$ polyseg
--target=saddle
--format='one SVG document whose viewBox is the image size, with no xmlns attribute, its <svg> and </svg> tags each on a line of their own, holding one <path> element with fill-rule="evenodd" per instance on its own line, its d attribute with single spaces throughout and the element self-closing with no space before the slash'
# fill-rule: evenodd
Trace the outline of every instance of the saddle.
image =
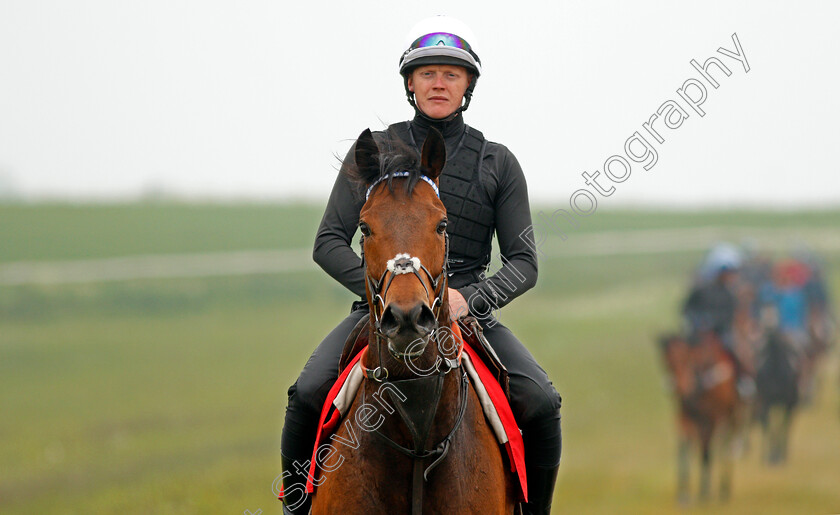
<svg viewBox="0 0 840 515">
<path fill-rule="evenodd" d="M 506 368 L 501 362 L 485 337 L 482 329 L 475 317 L 469 315 L 457 320 L 464 340 L 472 348 L 500 385 L 508 401 L 510 401 L 509 382 L 508 372 Z M 361 318 L 349 335 L 344 346 L 339 364 L 339 375 L 343 372 L 352 359 L 368 345 L 370 332 L 370 318 L 369 314 Z"/>
</svg>

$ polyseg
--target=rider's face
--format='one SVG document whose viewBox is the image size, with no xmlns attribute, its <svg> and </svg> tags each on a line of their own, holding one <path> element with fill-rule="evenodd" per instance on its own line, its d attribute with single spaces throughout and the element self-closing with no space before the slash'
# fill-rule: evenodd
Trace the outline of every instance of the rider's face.
<svg viewBox="0 0 840 515">
<path fill-rule="evenodd" d="M 419 67 L 413 71 L 408 80 L 408 89 L 415 94 L 415 102 L 419 109 L 429 117 L 437 119 L 444 118 L 448 116 L 460 107 L 465 93 L 470 81 L 470 75 L 464 67 L 451 65 L 429 65 Z"/>
</svg>

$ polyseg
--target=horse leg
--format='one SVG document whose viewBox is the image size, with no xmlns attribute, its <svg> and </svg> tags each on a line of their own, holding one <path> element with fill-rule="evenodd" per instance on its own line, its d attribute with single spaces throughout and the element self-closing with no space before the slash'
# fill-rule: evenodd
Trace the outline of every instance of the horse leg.
<svg viewBox="0 0 840 515">
<path fill-rule="evenodd" d="M 759 415 L 762 431 L 762 445 L 761 456 L 762 460 L 765 464 L 769 464 L 772 447 L 771 437 L 770 416 L 770 407 L 763 402 L 760 411 L 760 417 Z"/>
<path fill-rule="evenodd" d="M 788 414 L 786 406 L 776 406 L 771 415 L 771 424 L 770 428 L 771 442 L 771 448 L 768 462 L 772 465 L 778 465 L 784 462 L 786 453 L 785 448 L 785 443 L 787 436 Z"/>
<path fill-rule="evenodd" d="M 776 410 L 774 406 L 768 407 L 767 422 L 767 456 L 766 461 L 768 465 L 775 465 L 778 459 L 777 428 L 777 423 Z"/>
<path fill-rule="evenodd" d="M 679 437 L 677 457 L 677 471 L 678 475 L 677 496 L 680 505 L 687 506 L 690 502 L 690 468 L 692 445 L 693 441 L 696 440 L 696 427 L 685 414 L 681 414 L 679 422 Z"/>
<path fill-rule="evenodd" d="M 750 431 L 756 406 L 755 402 L 749 402 L 743 404 L 740 408 L 736 408 L 737 412 L 736 428 L 733 437 L 735 441 L 733 449 L 733 458 L 741 458 L 748 454 L 751 450 Z"/>
<path fill-rule="evenodd" d="M 737 428 L 731 423 L 724 428 L 722 434 L 721 451 L 722 453 L 720 485 L 720 490 L 719 495 L 722 502 L 728 501 L 731 495 L 732 477 L 736 440 L 736 434 Z"/>
<path fill-rule="evenodd" d="M 691 443 L 687 435 L 681 435 L 678 447 L 678 502 L 684 506 L 688 505 L 690 501 L 689 482 L 689 478 Z"/>
<path fill-rule="evenodd" d="M 814 382 L 813 379 L 813 363 L 811 357 L 803 353 L 803 357 L 801 359 L 801 370 L 799 380 L 800 402 L 805 406 L 809 406 L 813 399 Z"/>
<path fill-rule="evenodd" d="M 704 502 L 709 499 L 710 489 L 711 463 L 711 434 L 712 432 L 710 427 L 701 427 L 701 461 L 700 482 L 699 501 Z"/>
<path fill-rule="evenodd" d="M 701 460 L 700 483 L 699 499 L 702 503 L 708 500 L 710 491 L 710 473 L 711 451 L 708 444 L 703 444 L 701 451 Z"/>
<path fill-rule="evenodd" d="M 792 409 L 793 407 L 789 405 L 785 407 L 781 429 L 780 454 L 780 461 L 783 463 L 787 461 L 790 428 L 792 417 Z"/>
</svg>

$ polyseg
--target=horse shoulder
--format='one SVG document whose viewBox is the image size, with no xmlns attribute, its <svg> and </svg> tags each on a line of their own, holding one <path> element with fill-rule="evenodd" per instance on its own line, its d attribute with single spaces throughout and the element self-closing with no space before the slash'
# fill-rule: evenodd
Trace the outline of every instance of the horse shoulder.
<svg viewBox="0 0 840 515">
<path fill-rule="evenodd" d="M 474 388 L 470 387 L 468 391 L 468 405 L 462 425 L 451 446 L 450 454 L 430 479 L 429 487 L 437 490 L 441 494 L 430 496 L 429 513 L 456 513 L 509 514 L 513 512 L 515 495 L 513 479 L 509 473 L 510 465 L 506 456 L 486 418 Z"/>
<path fill-rule="evenodd" d="M 364 421 L 362 415 L 370 413 L 371 404 L 364 401 L 361 387 L 354 397 L 353 402 L 336 430 L 330 437 L 328 441 L 319 445 L 319 450 L 330 444 L 336 450 L 334 456 L 326 463 L 327 467 L 321 467 L 317 477 L 317 484 L 312 503 L 312 515 L 331 515 L 336 513 L 353 514 L 368 514 L 385 513 L 377 491 L 377 471 L 368 469 L 369 466 L 376 466 L 376 460 L 367 460 L 372 448 L 368 423 L 375 424 L 376 416 Z M 360 420 L 364 426 L 360 426 Z"/>
</svg>

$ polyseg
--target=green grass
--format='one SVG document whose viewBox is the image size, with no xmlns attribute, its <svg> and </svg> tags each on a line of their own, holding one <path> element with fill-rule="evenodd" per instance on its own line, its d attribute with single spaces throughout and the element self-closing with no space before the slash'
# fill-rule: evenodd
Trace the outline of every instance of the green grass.
<svg viewBox="0 0 840 515">
<path fill-rule="evenodd" d="M 81 285 L 0 287 L 0 513 L 154 514 L 279 513 L 271 485 L 279 472 L 279 437 L 287 389 L 317 343 L 345 314 L 353 297 L 320 271 L 291 274 L 121 282 Z M 677 327 L 677 307 L 700 252 L 665 254 L 545 258 L 537 288 L 502 310 L 502 319 L 531 348 L 563 396 L 564 457 L 555 500 L 555 513 L 675 513 L 676 432 L 673 409 L 654 344 L 656 333 Z M 136 254 L 308 247 L 320 216 L 316 208 L 206 205 L 60 206 L 0 206 L 0 261 L 75 259 Z M 838 392 L 838 361 L 835 353 L 824 365 L 822 390 L 815 403 L 795 421 L 790 464 L 777 470 L 761 467 L 755 448 L 737 463 L 732 503 L 690 508 L 689 513 L 840 513 L 840 396 Z M 714 213 L 598 212 L 580 230 L 613 230 L 720 225 L 761 227 L 831 227 L 838 213 Z M 834 292 L 840 287 L 840 255 L 827 255 Z"/>
<path fill-rule="evenodd" d="M 559 214 L 554 217 L 557 226 L 563 228 L 573 227 L 568 233 L 577 232 L 612 230 L 666 229 L 694 226 L 711 226 L 734 227 L 738 226 L 772 228 L 810 227 L 815 228 L 836 228 L 840 222 L 840 211 L 832 210 L 820 210 L 803 212 L 740 210 L 715 210 L 711 211 L 691 210 L 678 211 L 658 210 L 637 210 L 629 209 L 607 210 L 602 209 L 587 217 L 576 217 L 579 225 L 575 228 Z M 533 208 L 535 225 L 550 226 L 554 210 L 568 207 L 561 205 L 540 205 Z"/>
<path fill-rule="evenodd" d="M 0 262 L 103 258 L 150 253 L 165 254 L 296 248 L 311 248 L 322 211 L 322 207 L 303 204 L 280 205 L 270 204 L 190 204 L 161 202 L 134 204 L 0 204 Z M 551 216 L 557 205 L 534 206 L 534 223 L 538 233 L 554 237 L 559 229 L 571 236 L 590 232 L 711 226 L 732 227 L 793 228 L 834 228 L 840 226 L 840 211 L 785 212 L 729 211 L 680 211 L 600 210 L 591 216 L 577 219 L 578 226 L 572 226 L 558 215 L 552 227 Z M 572 245 L 573 239 L 563 244 Z"/>
<path fill-rule="evenodd" d="M 104 258 L 147 253 L 173 254 L 180 253 L 296 248 L 311 247 L 322 209 L 306 205 L 247 204 L 243 205 L 145 203 L 88 205 L 62 204 L 0 204 L 0 262 L 18 261 Z"/>
<path fill-rule="evenodd" d="M 272 479 L 278 474 L 278 440 L 286 383 L 304 363 L 304 353 L 289 353 L 285 334 L 306 334 L 319 318 L 306 307 L 209 310 L 201 314 L 67 318 L 35 325 L 6 324 L 0 343 L 3 350 L 1 402 L 5 415 L 0 423 L 0 433 L 5 444 L 0 455 L 0 497 L 4 513 L 199 513 L 241 512 L 256 503 L 267 509 L 275 504 L 271 498 Z"/>
</svg>

